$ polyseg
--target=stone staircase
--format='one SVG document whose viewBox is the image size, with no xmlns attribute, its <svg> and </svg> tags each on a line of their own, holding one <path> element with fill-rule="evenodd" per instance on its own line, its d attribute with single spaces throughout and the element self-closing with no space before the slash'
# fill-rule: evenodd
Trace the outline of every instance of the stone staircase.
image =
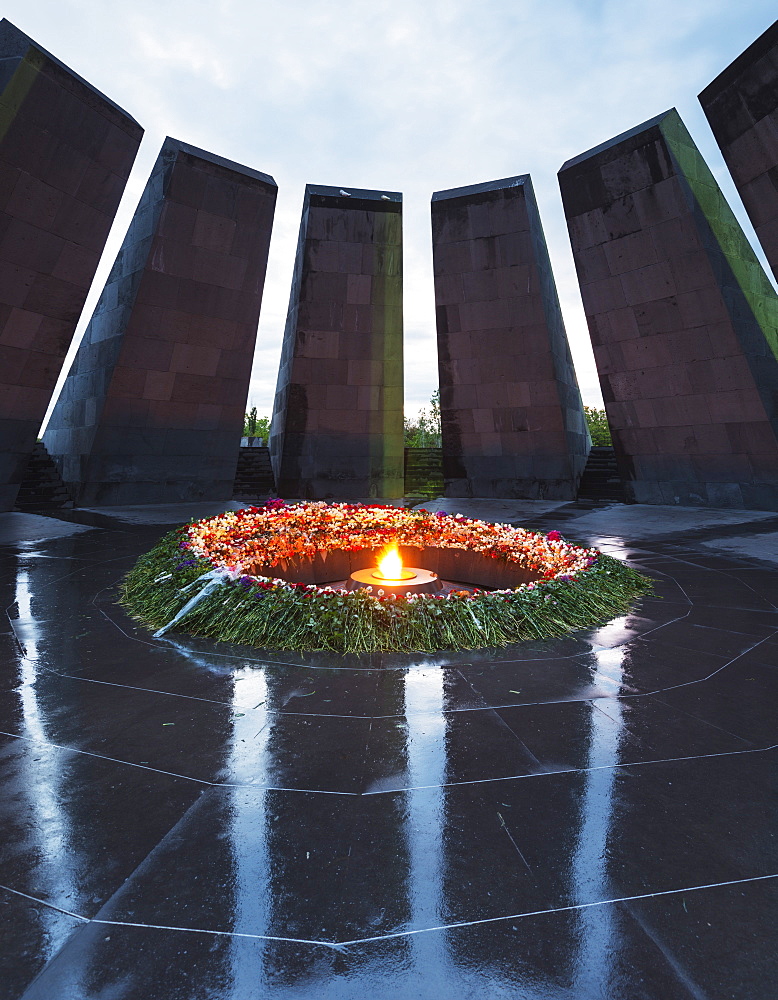
<svg viewBox="0 0 778 1000">
<path fill-rule="evenodd" d="M 405 484 L 404 491 L 406 496 L 424 499 L 430 499 L 442 495 L 444 486 L 442 459 L 442 448 L 406 448 L 404 472 L 405 476 Z"/>
<path fill-rule="evenodd" d="M 269 448 L 265 447 L 240 447 L 238 462 L 232 497 L 237 500 L 246 501 L 264 501 L 270 496 L 275 494 L 275 483 L 270 459 Z"/>
<path fill-rule="evenodd" d="M 42 441 L 36 441 L 28 463 L 25 475 L 20 487 L 14 510 L 19 511 L 43 511 L 74 507 L 74 502 L 61 479 L 57 468 Z"/>
<path fill-rule="evenodd" d="M 598 446 L 591 449 L 585 469 L 579 487 L 578 500 L 594 500 L 602 502 L 619 502 L 624 503 L 626 499 L 622 481 L 617 468 L 614 449 L 610 447 Z"/>
</svg>

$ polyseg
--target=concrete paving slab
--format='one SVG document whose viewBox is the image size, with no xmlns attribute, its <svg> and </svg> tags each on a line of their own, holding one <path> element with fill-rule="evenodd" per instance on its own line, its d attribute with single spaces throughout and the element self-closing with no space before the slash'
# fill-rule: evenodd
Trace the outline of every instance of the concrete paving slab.
<svg viewBox="0 0 778 1000">
<path fill-rule="evenodd" d="M 215 501 L 150 505 L 134 505 L 118 507 L 85 507 L 78 510 L 111 518 L 122 522 L 134 524 L 181 524 L 195 518 L 199 519 L 220 514 L 228 510 L 239 510 L 250 505 L 239 501 Z"/>
<path fill-rule="evenodd" d="M 599 534 L 626 537 L 632 540 L 643 539 L 697 530 L 701 528 L 718 526 L 726 527 L 776 518 L 778 512 L 742 510 L 714 510 L 707 508 L 679 508 L 671 506 L 638 504 L 632 505 L 614 504 L 603 509 L 584 514 L 575 519 L 576 532 L 595 532 Z"/>
<path fill-rule="evenodd" d="M 755 559 L 778 564 L 778 531 L 767 533 L 762 533 L 709 540 L 702 543 L 706 547 L 733 554 L 739 554 Z"/>
<path fill-rule="evenodd" d="M 30 542 L 73 535 L 92 530 L 91 526 L 59 520 L 51 517 L 22 512 L 5 512 L 0 514 L 0 544 L 7 544 L 23 542 Z"/>
</svg>

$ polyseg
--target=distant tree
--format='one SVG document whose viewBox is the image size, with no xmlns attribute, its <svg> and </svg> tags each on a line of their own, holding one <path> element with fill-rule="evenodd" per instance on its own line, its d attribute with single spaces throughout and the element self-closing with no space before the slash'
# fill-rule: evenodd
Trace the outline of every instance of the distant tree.
<svg viewBox="0 0 778 1000">
<path fill-rule="evenodd" d="M 440 397 L 440 390 L 436 389 L 432 394 L 430 401 L 430 419 L 435 432 L 440 438 L 441 430 Z"/>
<path fill-rule="evenodd" d="M 587 406 L 584 406 L 584 412 L 592 440 L 593 446 L 612 446 L 611 434 L 605 410 Z"/>
<path fill-rule="evenodd" d="M 264 439 L 268 438 L 269 434 L 270 418 L 264 416 L 258 418 L 256 406 L 244 414 L 244 419 L 243 436 L 249 436 L 260 437 Z"/>
<path fill-rule="evenodd" d="M 405 447 L 412 448 L 432 448 L 441 446 L 441 434 L 439 390 L 435 390 L 430 398 L 429 414 L 425 407 L 420 410 L 417 419 L 404 418 L 404 439 Z"/>
</svg>

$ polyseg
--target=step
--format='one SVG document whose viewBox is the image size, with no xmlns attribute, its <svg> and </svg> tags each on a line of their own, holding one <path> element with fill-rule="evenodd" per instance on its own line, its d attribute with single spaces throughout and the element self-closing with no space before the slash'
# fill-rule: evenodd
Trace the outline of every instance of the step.
<svg viewBox="0 0 778 1000">
<path fill-rule="evenodd" d="M 624 502 L 625 496 L 623 483 L 619 475 L 613 448 L 598 446 L 590 451 L 586 466 L 581 479 L 578 492 L 578 499 L 588 499 L 611 500 L 615 502 Z"/>
<path fill-rule="evenodd" d="M 232 494 L 233 498 L 240 500 L 254 500 L 265 499 L 275 494 L 275 484 L 270 456 L 268 447 L 246 447 L 240 449 L 238 461 Z"/>
<path fill-rule="evenodd" d="M 51 510 L 74 507 L 74 503 L 59 475 L 58 469 L 41 441 L 36 441 L 29 459 L 25 474 L 19 489 L 14 510 Z"/>
</svg>

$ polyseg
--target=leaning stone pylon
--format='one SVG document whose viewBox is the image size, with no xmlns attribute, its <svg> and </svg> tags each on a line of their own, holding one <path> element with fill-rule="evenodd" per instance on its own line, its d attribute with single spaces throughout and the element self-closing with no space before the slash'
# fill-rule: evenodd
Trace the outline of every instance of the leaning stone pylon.
<svg viewBox="0 0 778 1000">
<path fill-rule="evenodd" d="M 593 347 L 620 472 L 629 498 L 637 502 L 778 510 L 778 298 L 708 168 L 676 111 L 671 110 L 567 162 L 560 170 L 559 181 Z"/>
<path fill-rule="evenodd" d="M 272 177 L 168 137 L 164 143 L 117 258 L 49 422 L 44 441 L 72 495 L 80 505 L 117 505 L 231 498 L 236 468 L 263 289 L 277 189 Z"/>
<path fill-rule="evenodd" d="M 444 474 L 448 496 L 574 499 L 591 444 L 530 176 L 521 176 L 435 193 L 431 201 Z"/>
<path fill-rule="evenodd" d="M 0 23 L 0 350 L 0 510 L 11 509 L 78 321 L 144 131 L 134 119 L 8 21 Z"/>
<path fill-rule="evenodd" d="M 699 99 L 774 274 L 778 279 L 778 20 L 739 56 L 700 93 Z"/>
<path fill-rule="evenodd" d="M 309 498 L 398 498 L 404 493 L 402 294 L 402 200 L 398 193 L 307 185 L 271 428 L 270 448 L 278 490 L 283 496 Z"/>
</svg>

